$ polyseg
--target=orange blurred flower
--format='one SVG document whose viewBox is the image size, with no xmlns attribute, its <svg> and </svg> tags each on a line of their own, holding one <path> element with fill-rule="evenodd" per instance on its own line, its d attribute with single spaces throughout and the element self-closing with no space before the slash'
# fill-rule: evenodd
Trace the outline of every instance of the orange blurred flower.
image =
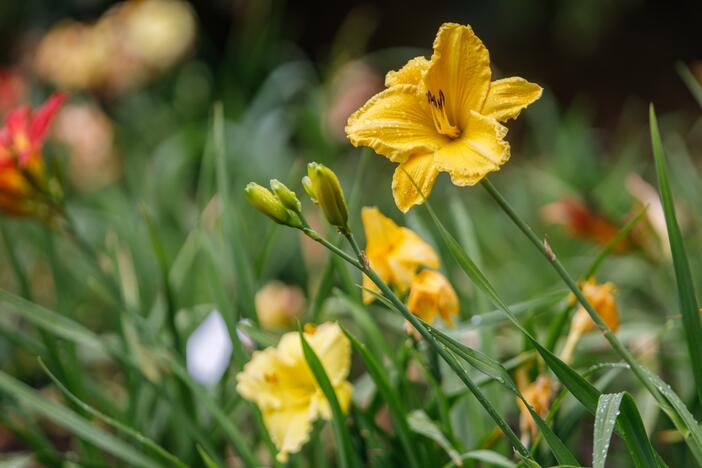
<svg viewBox="0 0 702 468">
<path fill-rule="evenodd" d="M 0 131 L 0 209 L 7 214 L 16 216 L 41 215 L 41 210 L 47 208 L 46 201 L 51 195 L 46 178 L 43 157 L 41 151 L 49 126 L 55 114 L 65 98 L 65 94 L 55 93 L 36 112 L 25 106 L 15 109 L 6 117 L 4 126 Z"/>
<path fill-rule="evenodd" d="M 547 375 L 541 374 L 533 382 L 529 382 L 528 371 L 532 364 L 530 363 L 521 367 L 515 372 L 516 382 L 518 387 L 524 398 L 542 418 L 546 417 L 549 409 L 552 395 L 551 380 Z M 516 400 L 520 410 L 520 416 L 519 423 L 522 439 L 526 442 L 536 436 L 538 429 L 536 424 L 525 404 L 521 399 L 517 398 Z"/>
<path fill-rule="evenodd" d="M 618 233 L 619 228 L 601 215 L 595 212 L 576 199 L 571 198 L 545 205 L 541 210 L 541 215 L 543 220 L 549 223 L 563 225 L 571 236 L 596 243 L 605 246 Z M 625 238 L 614 247 L 614 252 L 621 253 L 630 250 L 632 243 L 630 239 Z"/>
<path fill-rule="evenodd" d="M 613 332 L 617 331 L 619 327 L 619 319 L 618 310 L 614 296 L 615 288 L 611 282 L 601 284 L 596 282 L 594 277 L 580 283 L 580 288 L 587 301 L 591 304 L 602 319 Z M 566 362 L 570 362 L 574 350 L 580 338 L 585 334 L 593 330 L 596 326 L 588 313 L 582 305 L 580 305 L 572 318 L 570 331 L 563 350 L 561 353 L 561 359 Z M 573 304 L 576 298 L 571 294 L 570 300 Z"/>
</svg>

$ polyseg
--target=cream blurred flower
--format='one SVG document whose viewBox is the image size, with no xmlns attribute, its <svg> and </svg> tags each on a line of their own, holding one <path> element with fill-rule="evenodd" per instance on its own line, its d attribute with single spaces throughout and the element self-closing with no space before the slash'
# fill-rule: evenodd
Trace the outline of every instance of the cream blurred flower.
<svg viewBox="0 0 702 468">
<path fill-rule="evenodd" d="M 110 94 L 118 94 L 142 85 L 182 59 L 192 47 L 195 39 L 196 27 L 194 12 L 188 3 L 180 0 L 144 0 L 116 4 L 92 24 L 78 22 L 73 20 L 65 20 L 57 24 L 42 38 L 35 52 L 34 67 L 38 76 L 60 88 L 67 89 L 88 89 Z"/>
<path fill-rule="evenodd" d="M 256 310 L 261 327 L 267 330 L 275 331 L 288 328 L 294 325 L 295 319 L 301 316 L 305 309 L 306 305 L 305 295 L 299 287 L 295 286 L 287 285 L 279 281 L 271 281 L 256 293 L 255 300 Z"/>
<path fill-rule="evenodd" d="M 90 191 L 97 190 L 117 180 L 121 173 L 121 163 L 114 146 L 114 132 L 111 120 L 97 106 L 87 103 L 67 104 L 57 115 L 54 127 L 54 135 L 57 141 L 65 145 L 70 153 L 69 174 L 72 182 L 82 191 Z"/>
<path fill-rule="evenodd" d="M 282 462 L 286 461 L 289 454 L 298 452 L 309 439 L 313 422 L 319 418 L 331 419 L 331 409 L 329 404 L 305 360 L 299 335 L 296 331 L 284 334 L 277 346 L 254 352 L 251 360 L 237 376 L 237 390 L 242 397 L 257 404 L 263 415 L 264 423 L 278 449 L 277 459 Z M 315 327 L 306 327 L 305 337 L 319 358 L 331 382 L 343 411 L 348 411 L 353 387 L 347 380 L 350 369 L 351 350 L 349 341 L 337 323 L 328 322 Z"/>
</svg>

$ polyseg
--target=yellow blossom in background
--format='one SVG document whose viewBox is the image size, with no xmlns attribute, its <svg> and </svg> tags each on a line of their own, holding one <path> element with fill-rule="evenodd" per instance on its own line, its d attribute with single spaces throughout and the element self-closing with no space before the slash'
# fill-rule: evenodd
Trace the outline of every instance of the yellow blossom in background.
<svg viewBox="0 0 702 468">
<path fill-rule="evenodd" d="M 295 321 L 305 310 L 306 303 L 304 294 L 300 288 L 295 286 L 290 286 L 278 281 L 271 281 L 256 293 L 255 300 L 256 310 L 261 327 L 267 330 L 274 331 L 291 327 Z"/>
<path fill-rule="evenodd" d="M 438 269 L 440 265 L 439 259 L 433 248 L 410 229 L 397 226 L 394 221 L 380 213 L 376 207 L 363 207 L 362 212 L 362 219 L 366 240 L 366 254 L 370 266 L 383 281 L 403 293 L 408 289 L 414 280 L 417 270 L 421 266 Z M 363 288 L 373 291 L 378 291 L 377 287 L 368 277 L 364 276 L 363 281 Z M 374 297 L 370 292 L 363 290 L 363 300 L 366 304 L 372 302 Z"/>
<path fill-rule="evenodd" d="M 432 270 L 424 270 L 420 272 L 411 284 L 407 305 L 410 311 L 424 321 L 430 324 L 434 322 L 437 314 L 441 315 L 442 320 L 449 325 L 453 325 L 452 317 L 458 315 L 459 311 L 459 302 L 457 294 L 448 280 L 443 274 Z"/>
<path fill-rule="evenodd" d="M 284 334 L 277 346 L 254 352 L 251 360 L 237 376 L 237 391 L 244 398 L 257 404 L 261 411 L 265 425 L 278 449 L 277 459 L 282 462 L 288 459 L 288 454 L 298 452 L 309 439 L 313 422 L 319 418 L 331 419 L 331 408 L 305 360 L 299 335 L 296 331 Z M 348 411 L 353 387 L 347 380 L 350 368 L 351 349 L 349 341 L 337 323 L 328 322 L 315 327 L 306 327 L 305 337 L 319 358 L 333 386 L 343 411 Z"/>
<path fill-rule="evenodd" d="M 388 72 L 385 82 L 387 88 L 372 98 L 349 118 L 346 129 L 347 136 L 354 146 L 367 146 L 399 165 L 395 171 L 392 183 L 393 196 L 398 207 L 404 212 L 423 201 L 412 181 L 420 188 L 425 197 L 429 195 L 439 172 L 448 172 L 454 185 L 463 186 L 474 185 L 489 173 L 498 170 L 510 157 L 510 146 L 504 139 L 508 130 L 500 123 L 517 117 L 524 108 L 541 97 L 542 88 L 519 77 L 508 78 L 492 81 L 489 52 L 470 27 L 446 22 L 438 31 L 430 61 L 421 56 L 410 60 L 401 70 Z"/>
<path fill-rule="evenodd" d="M 619 327 L 619 317 L 618 310 L 614 296 L 615 288 L 611 282 L 601 284 L 596 282 L 594 277 L 580 283 L 580 289 L 587 300 L 597 312 L 602 319 L 613 332 L 617 331 Z M 560 357 L 565 362 L 569 362 L 572 358 L 573 352 L 580 338 L 585 334 L 594 329 L 596 325 L 592 320 L 586 309 L 581 304 L 573 316 L 569 333 Z M 570 300 L 574 303 L 576 298 L 571 294 Z"/>
</svg>

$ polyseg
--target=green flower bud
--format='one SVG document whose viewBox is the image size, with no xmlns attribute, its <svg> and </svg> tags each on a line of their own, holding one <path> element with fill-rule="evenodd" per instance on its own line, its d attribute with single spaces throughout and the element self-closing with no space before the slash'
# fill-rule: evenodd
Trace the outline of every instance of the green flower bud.
<svg viewBox="0 0 702 468">
<path fill-rule="evenodd" d="M 307 176 L 302 177 L 302 184 L 305 191 L 311 199 L 313 203 L 318 204 L 317 198 L 313 188 L 311 179 Z"/>
<path fill-rule="evenodd" d="M 247 199 L 251 205 L 278 223 L 284 225 L 297 228 L 301 228 L 302 224 L 297 214 L 285 207 L 278 198 L 277 198 L 266 188 L 258 184 L 251 182 L 245 187 L 245 194 Z"/>
<path fill-rule="evenodd" d="M 311 162 L 308 166 L 308 176 L 311 182 L 311 188 L 328 222 L 342 231 L 348 231 L 348 210 L 344 195 L 339 181 L 335 173 L 327 167 L 321 164 Z"/>
<path fill-rule="evenodd" d="M 273 193 L 284 206 L 296 213 L 300 214 L 302 209 L 301 204 L 296 195 L 296 194 L 285 185 L 276 179 L 272 179 L 270 182 L 270 186 Z"/>
</svg>

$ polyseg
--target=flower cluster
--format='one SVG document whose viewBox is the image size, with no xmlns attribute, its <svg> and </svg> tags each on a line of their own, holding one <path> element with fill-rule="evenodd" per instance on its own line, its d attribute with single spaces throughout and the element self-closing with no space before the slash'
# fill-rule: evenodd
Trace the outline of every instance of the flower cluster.
<svg viewBox="0 0 702 468">
<path fill-rule="evenodd" d="M 401 227 L 374 207 L 365 207 L 362 211 L 362 219 L 367 242 L 366 255 L 370 266 L 383 281 L 391 286 L 402 295 L 409 290 L 408 309 L 427 323 L 432 323 L 438 313 L 447 324 L 452 324 L 451 317 L 459 313 L 459 304 L 457 296 L 448 280 L 439 272 L 427 269 L 419 271 L 421 267 L 436 269 L 440 267 L 439 257 L 430 245 L 423 240 L 413 231 L 405 227 Z M 363 303 L 371 303 L 379 289 L 365 274 L 363 280 Z"/>
</svg>

